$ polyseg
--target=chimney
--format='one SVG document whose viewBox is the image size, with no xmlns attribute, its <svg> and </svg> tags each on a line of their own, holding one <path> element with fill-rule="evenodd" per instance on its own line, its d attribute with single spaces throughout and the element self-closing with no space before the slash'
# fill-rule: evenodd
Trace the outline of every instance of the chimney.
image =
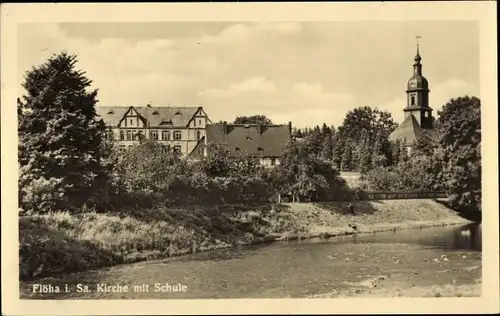
<svg viewBox="0 0 500 316">
<path fill-rule="evenodd" d="M 259 122 L 257 125 L 257 131 L 258 135 L 261 135 L 263 131 L 263 127 Z"/>
<path fill-rule="evenodd" d="M 293 122 L 289 121 L 288 125 L 289 127 L 289 131 L 291 135 L 292 132 L 292 123 Z"/>
<path fill-rule="evenodd" d="M 222 125 L 223 125 L 223 133 L 226 134 L 227 134 L 228 131 L 227 126 L 227 121 L 224 121 Z"/>
</svg>

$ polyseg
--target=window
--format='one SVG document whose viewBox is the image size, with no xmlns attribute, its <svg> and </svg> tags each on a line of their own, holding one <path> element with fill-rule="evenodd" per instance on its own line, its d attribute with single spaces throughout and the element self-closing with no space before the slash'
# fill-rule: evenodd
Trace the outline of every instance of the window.
<svg viewBox="0 0 500 316">
<path fill-rule="evenodd" d="M 199 120 L 199 124 L 201 127 L 202 123 L 202 120 L 200 118 Z"/>
<path fill-rule="evenodd" d="M 154 140 L 158 140 L 158 131 L 156 130 L 152 130 L 150 133 L 150 139 Z"/>
<path fill-rule="evenodd" d="M 143 140 L 144 138 L 143 132 L 144 131 L 140 130 L 139 131 L 137 134 L 137 139 L 139 140 Z"/>
<path fill-rule="evenodd" d="M 130 125 L 133 125 L 133 119 L 130 119 Z"/>
<path fill-rule="evenodd" d="M 271 164 L 273 167 L 276 163 L 276 158 L 271 158 Z"/>
<path fill-rule="evenodd" d="M 127 138 L 126 138 L 128 141 L 133 139 L 132 136 L 132 131 L 131 130 L 127 130 Z"/>
<path fill-rule="evenodd" d="M 238 147 L 236 147 L 235 150 L 238 151 L 241 149 Z"/>
<path fill-rule="evenodd" d="M 429 112 L 425 112 L 424 115 L 424 117 L 428 118 L 429 116 Z"/>
<path fill-rule="evenodd" d="M 125 140 L 125 131 L 121 130 L 120 131 L 120 139 L 121 141 Z"/>
<path fill-rule="evenodd" d="M 196 133 L 196 139 L 199 140 L 201 139 L 201 133 L 202 132 L 198 131 Z"/>
<path fill-rule="evenodd" d="M 413 94 L 411 97 L 411 105 L 415 105 L 415 97 Z"/>
<path fill-rule="evenodd" d="M 170 131 L 162 131 L 162 140 L 170 140 Z"/>
<path fill-rule="evenodd" d="M 181 131 L 174 131 L 174 140 L 181 140 Z"/>
<path fill-rule="evenodd" d="M 193 120 L 194 126 L 195 128 L 196 126 L 196 120 L 197 119 Z"/>
<path fill-rule="evenodd" d="M 181 146 L 177 145 L 173 147 L 174 152 L 179 153 L 181 152 Z"/>
</svg>

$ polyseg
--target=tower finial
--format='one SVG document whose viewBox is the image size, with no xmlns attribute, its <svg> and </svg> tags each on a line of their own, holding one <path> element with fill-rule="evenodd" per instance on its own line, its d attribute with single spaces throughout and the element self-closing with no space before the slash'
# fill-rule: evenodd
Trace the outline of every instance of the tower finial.
<svg viewBox="0 0 500 316">
<path fill-rule="evenodd" d="M 421 38 L 422 37 L 418 35 L 416 36 L 417 44 L 417 53 L 414 59 L 417 62 L 419 62 L 421 59 L 419 52 L 419 41 Z"/>
</svg>

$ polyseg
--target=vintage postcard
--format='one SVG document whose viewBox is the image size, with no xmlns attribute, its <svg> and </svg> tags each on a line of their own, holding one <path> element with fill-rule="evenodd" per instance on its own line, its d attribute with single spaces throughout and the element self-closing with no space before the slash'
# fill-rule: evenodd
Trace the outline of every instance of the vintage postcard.
<svg viewBox="0 0 500 316">
<path fill-rule="evenodd" d="M 378 2 L 369 3 L 336 3 L 72 4 L 2 4 L 2 122 L 2 313 L 9 315 L 177 314 L 462 313 L 490 313 L 499 311 L 496 2 Z"/>
</svg>

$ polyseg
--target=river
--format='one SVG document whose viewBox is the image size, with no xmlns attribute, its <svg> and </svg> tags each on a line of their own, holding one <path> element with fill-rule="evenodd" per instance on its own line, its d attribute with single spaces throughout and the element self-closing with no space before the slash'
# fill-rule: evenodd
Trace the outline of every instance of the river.
<svg viewBox="0 0 500 316">
<path fill-rule="evenodd" d="M 169 259 L 122 265 L 24 282 L 20 284 L 21 298 L 28 299 L 168 299 L 191 298 L 202 299 L 225 298 L 300 298 L 355 287 L 375 286 L 368 281 L 378 277 L 391 281 L 390 286 L 427 286 L 437 284 L 470 284 L 481 276 L 481 225 L 471 224 L 464 226 L 449 226 L 337 237 L 326 240 L 307 240 L 273 243 L 220 250 L 183 256 Z M 58 286 L 61 293 L 34 293 L 35 285 L 42 285 L 54 292 Z M 105 292 L 107 286 L 115 292 Z M 89 292 L 82 292 L 87 285 Z M 470 234 L 461 233 L 466 229 Z M 65 292 L 66 284 L 70 292 Z M 123 290 L 128 285 L 128 292 Z"/>
</svg>

